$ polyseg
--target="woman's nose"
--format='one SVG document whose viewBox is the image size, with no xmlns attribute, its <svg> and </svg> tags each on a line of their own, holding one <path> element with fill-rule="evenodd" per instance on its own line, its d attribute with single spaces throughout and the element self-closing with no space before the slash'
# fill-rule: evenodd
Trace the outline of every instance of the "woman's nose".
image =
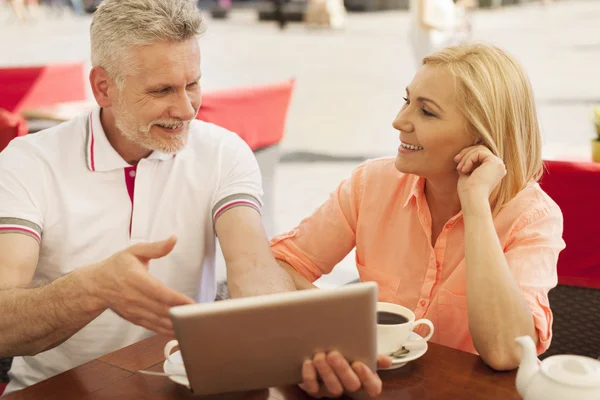
<svg viewBox="0 0 600 400">
<path fill-rule="evenodd" d="M 413 130 L 413 125 L 411 121 L 409 110 L 409 106 L 404 106 L 398 113 L 392 124 L 395 129 L 399 131 L 405 131 L 409 132 Z"/>
</svg>

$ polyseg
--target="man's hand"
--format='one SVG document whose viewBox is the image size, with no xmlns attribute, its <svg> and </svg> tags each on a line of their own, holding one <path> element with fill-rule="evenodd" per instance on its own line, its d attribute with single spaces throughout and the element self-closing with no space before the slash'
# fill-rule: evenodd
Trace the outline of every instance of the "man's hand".
<svg viewBox="0 0 600 400">
<path fill-rule="evenodd" d="M 93 296 L 101 301 L 101 306 L 109 308 L 126 320 L 155 332 L 171 336 L 173 335 L 172 324 L 168 314 L 170 307 L 195 303 L 192 299 L 169 288 L 148 273 L 149 260 L 161 258 L 169 254 L 175 246 L 176 238 L 171 236 L 169 239 L 159 242 L 137 244 L 117 253 L 105 260 L 89 268 L 86 272 L 89 289 Z"/>
<path fill-rule="evenodd" d="M 365 390 L 369 396 L 374 397 L 380 394 L 382 390 L 382 382 L 377 373 L 373 371 L 362 362 L 355 362 L 350 365 L 346 359 L 337 351 L 333 351 L 327 354 L 321 352 L 316 354 L 312 360 L 307 360 L 303 363 L 302 368 L 303 383 L 298 386 L 313 397 L 338 397 L 347 392 L 351 393 L 356 392 L 361 389 Z M 386 356 L 380 355 L 377 360 L 378 368 L 386 368 L 390 367 L 392 362 L 390 358 Z M 319 383 L 318 377 L 323 383 L 322 387 Z"/>
</svg>

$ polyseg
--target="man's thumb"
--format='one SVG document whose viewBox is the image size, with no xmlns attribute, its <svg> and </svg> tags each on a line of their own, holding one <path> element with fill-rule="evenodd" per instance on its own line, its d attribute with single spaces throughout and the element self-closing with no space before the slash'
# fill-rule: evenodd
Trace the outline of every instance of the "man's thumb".
<svg viewBox="0 0 600 400">
<path fill-rule="evenodd" d="M 130 248 L 131 253 L 136 256 L 140 258 L 148 260 L 160 258 L 165 256 L 169 254 L 173 249 L 176 243 L 177 239 L 175 236 L 171 236 L 167 239 L 162 241 L 145 243 L 139 243 L 132 246 Z"/>
</svg>

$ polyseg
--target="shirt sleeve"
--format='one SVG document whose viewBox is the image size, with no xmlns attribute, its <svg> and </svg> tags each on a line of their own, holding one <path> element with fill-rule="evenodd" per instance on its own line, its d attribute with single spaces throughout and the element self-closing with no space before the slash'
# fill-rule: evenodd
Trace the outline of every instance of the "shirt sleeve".
<svg viewBox="0 0 600 400">
<path fill-rule="evenodd" d="M 223 129 L 223 139 L 219 148 L 220 156 L 219 168 L 220 170 L 218 186 L 213 198 L 212 209 L 213 224 L 218 217 L 231 208 L 241 206 L 254 207 L 259 213 L 262 206 L 262 181 L 260 169 L 253 153 L 247 144 L 237 135 Z"/>
<path fill-rule="evenodd" d="M 305 219 L 295 229 L 271 239 L 271 245 L 275 258 L 284 261 L 289 264 L 308 280 L 313 282 L 323 275 L 330 273 L 335 266 L 356 246 L 356 232 L 360 202 L 364 185 L 363 181 L 365 164 L 355 169 L 350 177 L 340 183 L 336 190 L 330 194 L 328 200 L 317 209 L 312 215 Z"/>
<path fill-rule="evenodd" d="M 552 334 L 552 326 L 553 318 L 548 299 L 548 291 L 557 285 L 557 265 L 559 253 L 566 247 L 562 238 L 563 224 L 563 216 L 557 205 L 549 205 L 531 211 L 521 216 L 515 227 L 512 239 L 504 252 L 510 269 L 533 316 L 535 327 L 539 337 L 537 348 L 538 355 L 542 353 L 550 346 Z"/>
<path fill-rule="evenodd" d="M 0 233 L 17 233 L 30 236 L 40 242 L 43 228 L 45 200 L 44 196 L 43 173 L 40 160 L 36 158 L 34 151 L 23 144 L 23 139 L 14 139 L 0 154 Z"/>
</svg>

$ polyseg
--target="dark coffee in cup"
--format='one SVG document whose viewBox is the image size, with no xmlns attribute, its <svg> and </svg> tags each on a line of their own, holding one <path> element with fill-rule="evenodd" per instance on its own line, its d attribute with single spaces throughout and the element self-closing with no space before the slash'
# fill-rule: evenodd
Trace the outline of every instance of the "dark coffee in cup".
<svg viewBox="0 0 600 400">
<path fill-rule="evenodd" d="M 384 311 L 377 311 L 377 324 L 382 325 L 394 325 L 403 324 L 408 322 L 408 318 L 402 315 L 390 312 Z"/>
</svg>

